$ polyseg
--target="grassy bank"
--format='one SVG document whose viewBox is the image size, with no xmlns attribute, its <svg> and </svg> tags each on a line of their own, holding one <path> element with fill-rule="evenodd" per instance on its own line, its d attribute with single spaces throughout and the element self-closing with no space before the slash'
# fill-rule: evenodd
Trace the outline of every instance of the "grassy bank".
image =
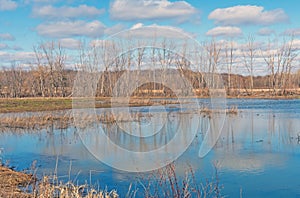
<svg viewBox="0 0 300 198">
<path fill-rule="evenodd" d="M 72 109 L 72 98 L 6 98 L 4 99 L 0 99 L 0 113 L 21 112 L 27 112 L 48 111 L 61 110 Z M 129 106 L 146 106 L 156 104 L 158 103 L 163 104 L 176 104 L 179 102 L 172 100 L 162 99 L 154 102 L 149 99 L 139 98 L 132 98 L 129 102 Z M 95 108 L 107 108 L 111 107 L 111 100 L 110 96 L 105 98 L 100 98 L 82 99 L 82 101 L 86 101 L 93 102 L 95 99 Z M 123 100 L 115 101 L 117 106 L 128 106 L 127 102 Z M 76 100 L 77 106 L 78 106 L 81 100 Z M 89 108 L 90 106 L 93 103 L 89 103 Z"/>
<path fill-rule="evenodd" d="M 0 101 L 0 113 L 21 112 L 27 112 L 48 111 L 61 110 L 72 109 L 72 98 L 7 98 L 3 99 L 3 97 Z M 156 104 L 158 103 L 163 104 L 176 104 L 179 102 L 172 100 L 168 100 L 168 98 L 155 98 L 158 99 L 162 99 L 154 102 L 149 98 L 135 98 L 130 100 L 129 106 L 144 106 Z M 300 99 L 300 95 L 282 96 L 273 96 L 258 95 L 254 96 L 229 97 L 226 98 L 245 98 L 250 99 L 248 98 L 257 99 Z M 111 107 L 111 98 L 107 97 L 105 98 L 95 98 L 95 108 L 107 108 Z M 120 100 L 118 106 L 128 105 Z M 208 96 L 204 98 L 209 98 Z"/>
<path fill-rule="evenodd" d="M 6 99 L 0 99 L 0 113 L 19 112 L 23 112 L 34 111 L 32 112 L 41 111 L 46 111 L 59 110 L 68 109 L 72 108 L 72 99 L 70 98 L 22 98 L 18 99 L 14 98 L 8 98 Z"/>
</svg>

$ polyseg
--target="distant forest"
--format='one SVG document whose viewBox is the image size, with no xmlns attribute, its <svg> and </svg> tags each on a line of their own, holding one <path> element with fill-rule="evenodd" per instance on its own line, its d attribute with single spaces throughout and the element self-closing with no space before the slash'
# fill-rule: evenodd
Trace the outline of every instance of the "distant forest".
<svg viewBox="0 0 300 198">
<path fill-rule="evenodd" d="M 43 73 L 42 80 L 41 77 L 40 71 L 32 71 L 13 69 L 0 72 L 0 82 L 1 98 L 8 98 L 35 97 L 71 97 L 72 95 L 73 83 L 77 72 L 73 70 L 54 71 L 51 78 L 50 73 Z M 234 74 L 221 74 L 222 79 L 228 96 L 238 97 L 239 96 L 254 96 L 258 95 L 273 96 L 293 95 L 300 94 L 300 70 L 296 73 L 291 74 L 287 77 L 279 76 L 278 83 L 274 89 L 274 81 L 272 75 L 253 77 L 253 88 L 250 89 L 251 77 Z M 98 73 L 99 81 L 97 89 L 96 96 L 104 97 L 108 97 L 112 96 L 112 90 L 114 85 L 119 78 L 125 71 L 119 71 L 117 72 L 108 72 Z M 198 72 L 194 72 L 190 70 L 178 70 L 177 72 L 182 73 L 185 79 L 188 80 L 194 89 L 195 96 L 209 96 L 209 89 L 206 84 L 202 74 Z M 139 87 L 131 96 L 162 96 L 171 97 L 175 95 L 172 90 L 159 83 L 147 83 Z M 182 87 L 174 81 L 174 86 L 176 86 L 180 89 L 186 89 Z M 154 72 L 161 73 L 164 71 L 158 70 Z M 171 69 L 168 73 L 172 73 Z M 148 74 L 150 72 L 144 72 Z"/>
<path fill-rule="evenodd" d="M 0 70 L 0 98 L 42 97 L 72 97 L 74 81 L 78 72 L 85 72 L 86 74 L 97 75 L 98 81 L 95 96 L 104 97 L 110 97 L 117 82 L 125 72 L 129 72 L 133 76 L 137 75 L 141 78 L 146 75 L 154 80 L 138 87 L 130 96 L 161 96 L 170 97 L 174 96 L 174 91 L 161 83 L 154 83 L 157 74 L 162 78 L 171 76 L 176 72 L 189 82 L 195 95 L 201 97 L 209 96 L 209 91 L 212 87 L 210 82 L 211 76 L 217 75 L 221 77 L 218 81 L 223 85 L 215 88 L 225 88 L 228 96 L 236 97 L 249 96 L 284 96 L 300 94 L 300 70 L 296 68 L 299 63 L 298 52 L 293 46 L 293 39 L 277 43 L 278 49 L 258 49 L 253 37 L 249 37 L 243 49 L 237 49 L 233 42 L 219 44 L 213 40 L 202 44 L 201 49 L 193 50 L 195 60 L 193 65 L 184 57 L 188 52 L 186 44 L 174 50 L 174 44 L 165 40 L 161 41 L 161 48 L 152 48 L 142 47 L 119 54 L 126 46 L 119 47 L 122 44 L 114 43 L 80 48 L 78 58 L 70 69 L 66 61 L 69 56 L 59 43 L 54 42 L 48 43 L 42 43 L 34 47 L 36 60 L 25 69 L 19 63 L 13 63 L 9 66 Z M 263 60 L 263 63 L 268 70 L 268 74 L 263 76 L 256 76 L 254 69 L 258 59 Z M 235 74 L 233 70 L 237 63 L 248 72 L 243 75 Z M 174 89 L 185 91 L 186 87 L 174 80 Z M 222 66 L 221 73 L 216 71 Z M 177 54 L 170 50 L 182 52 Z M 134 79 L 125 79 L 129 82 Z M 140 46 L 146 46 L 145 42 Z M 146 61 L 148 67 L 144 67 Z"/>
</svg>

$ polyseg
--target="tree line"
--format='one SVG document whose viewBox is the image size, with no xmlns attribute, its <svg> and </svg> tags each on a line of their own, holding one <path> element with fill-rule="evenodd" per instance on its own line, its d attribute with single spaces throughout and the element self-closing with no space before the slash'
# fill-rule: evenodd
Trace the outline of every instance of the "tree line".
<svg viewBox="0 0 300 198">
<path fill-rule="evenodd" d="M 78 72 L 84 72 L 97 75 L 98 81 L 95 96 L 112 97 L 114 87 L 122 75 L 127 72 L 131 73 L 130 77 L 123 79 L 124 86 L 133 82 L 132 76 L 146 77 L 154 80 L 138 87 L 135 92 L 129 94 L 140 96 L 150 95 L 163 96 L 174 96 L 173 90 L 156 81 L 157 78 L 171 78 L 172 73 L 178 73 L 192 85 L 194 93 L 199 96 L 208 96 L 211 85 L 221 80 L 228 96 L 254 96 L 258 94 L 265 94 L 266 96 L 291 95 L 299 94 L 300 82 L 300 73 L 298 55 L 298 50 L 295 45 L 293 37 L 279 41 L 270 41 L 266 44 L 260 44 L 250 35 L 242 46 L 233 41 L 219 42 L 212 40 L 196 46 L 188 46 L 183 43 L 178 46 L 167 39 L 159 40 L 161 47 L 146 47 L 150 45 L 142 40 L 138 41 L 137 48 L 128 50 L 128 44 L 113 42 L 104 42 L 87 46 L 80 46 L 77 54 L 72 61 L 68 60 L 71 56 L 58 42 L 42 43 L 33 47 L 35 58 L 25 69 L 20 63 L 14 62 L 8 67 L 4 68 L 0 71 L 0 97 L 5 98 L 36 97 L 71 97 L 73 92 L 73 83 Z M 188 88 L 186 84 L 173 82 L 175 87 L 183 92 Z M 266 74 L 260 76 L 255 69 L 258 65 L 267 70 Z M 186 59 L 188 53 L 193 60 Z M 236 70 L 244 70 L 242 75 Z M 216 73 L 221 79 L 214 78 Z"/>
</svg>

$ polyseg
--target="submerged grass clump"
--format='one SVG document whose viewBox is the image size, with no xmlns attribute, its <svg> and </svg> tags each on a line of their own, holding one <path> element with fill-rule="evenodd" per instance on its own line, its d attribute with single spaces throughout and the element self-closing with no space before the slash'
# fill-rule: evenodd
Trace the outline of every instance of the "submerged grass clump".
<svg viewBox="0 0 300 198">
<path fill-rule="evenodd" d="M 7 114 L 9 115 L 2 114 L 0 117 L 1 118 L 0 123 L 0 130 L 4 131 L 7 130 L 14 129 L 27 130 L 39 130 L 47 128 L 50 126 L 59 129 L 64 129 L 68 127 L 72 121 L 72 118 L 69 113 L 64 112 L 60 113 L 52 113 L 48 112 L 50 113 L 36 113 L 31 115 L 25 114 L 27 113 L 17 114 Z"/>
<path fill-rule="evenodd" d="M 211 116 L 211 114 L 216 113 L 224 113 L 232 115 L 237 115 L 238 113 L 238 107 L 235 105 L 231 106 L 229 108 L 223 109 L 212 109 L 208 107 L 203 107 L 200 109 L 200 113 L 206 115 Z"/>
<path fill-rule="evenodd" d="M 238 107 L 234 105 L 230 107 L 231 108 L 226 109 L 226 113 L 228 114 L 232 114 L 237 115 L 238 113 Z"/>
<path fill-rule="evenodd" d="M 63 110 L 72 108 L 72 99 L 68 98 L 32 98 L 30 99 L 0 99 L 0 130 L 4 131 L 13 129 L 16 130 L 39 130 L 51 127 L 58 129 L 64 129 L 72 125 L 74 118 L 70 110 Z M 126 113 L 122 112 L 114 113 L 109 110 L 95 116 L 88 114 L 79 115 L 84 122 L 82 127 L 85 127 L 97 121 L 101 123 L 128 122 L 133 121 L 138 123 L 146 115 L 138 112 Z M 178 104 L 178 101 L 172 100 L 159 99 L 155 100 L 138 98 L 131 98 L 127 103 L 123 100 L 117 100 L 115 105 L 116 107 L 137 106 L 161 105 L 174 104 Z M 95 107 L 100 108 L 111 107 L 111 102 L 110 98 L 95 98 L 90 100 L 95 102 Z M 86 105 L 84 98 L 82 103 Z M 61 110 L 59 111 L 52 111 L 54 110 Z"/>
<path fill-rule="evenodd" d="M 4 114 L 0 115 L 0 130 L 5 131 L 13 129 L 16 130 L 29 130 L 36 131 L 49 128 L 50 127 L 57 129 L 65 129 L 73 125 L 74 118 L 70 111 L 63 111 L 59 113 L 50 112 L 36 113 L 29 115 L 25 113 L 19 114 L 6 115 Z M 77 123 L 78 127 L 84 128 L 92 124 L 97 123 L 103 123 L 105 124 L 119 122 L 140 122 L 144 118 L 148 118 L 152 116 L 152 115 L 148 113 L 134 112 L 129 113 L 125 112 L 116 112 L 106 111 L 96 115 L 85 113 L 80 114 L 80 121 L 83 123 Z"/>
<path fill-rule="evenodd" d="M 2 114 L 0 116 L 0 131 L 15 130 L 29 130 L 36 131 L 49 128 L 50 127 L 56 129 L 65 129 L 74 125 L 74 118 L 71 111 L 61 111 L 57 112 L 40 112 L 40 113 Z M 133 112 L 120 112 L 104 111 L 101 113 L 96 115 L 87 113 L 81 113 L 79 122 L 75 123 L 81 128 L 85 128 L 95 123 L 99 123 L 108 124 L 118 122 L 140 122 L 145 119 L 149 119 L 153 116 L 151 113 Z M 211 109 L 207 107 L 203 107 L 198 111 L 201 115 L 208 116 L 212 116 L 213 113 L 225 113 L 231 115 L 238 115 L 238 110 L 237 106 L 232 106 L 229 108 L 220 110 L 218 109 Z M 191 113 L 190 111 L 185 113 Z"/>
</svg>

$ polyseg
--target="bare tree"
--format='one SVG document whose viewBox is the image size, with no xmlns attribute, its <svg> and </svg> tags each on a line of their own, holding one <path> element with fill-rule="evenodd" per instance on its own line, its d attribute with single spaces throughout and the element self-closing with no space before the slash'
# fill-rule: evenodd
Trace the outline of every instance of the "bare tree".
<svg viewBox="0 0 300 198">
<path fill-rule="evenodd" d="M 56 93 L 53 92 L 57 91 L 55 89 L 55 81 L 54 74 L 55 66 L 54 43 L 53 41 L 49 43 L 41 43 L 40 46 L 39 46 L 42 52 L 44 57 L 43 57 L 46 61 L 47 69 L 48 67 L 49 77 L 50 78 L 49 81 L 50 85 L 49 86 L 50 97 L 53 97 L 54 95 L 55 94 L 56 96 Z"/>
<path fill-rule="evenodd" d="M 37 70 L 39 74 L 40 89 L 43 97 L 45 96 L 45 89 L 47 89 L 49 97 L 60 96 L 66 96 L 65 89 L 65 80 L 64 76 L 66 56 L 65 52 L 61 46 L 60 43 L 56 43 L 53 41 L 48 43 L 42 43 L 37 46 L 34 46 L 35 57 L 36 57 Z"/>
<path fill-rule="evenodd" d="M 214 40 L 210 40 L 212 41 L 208 44 L 206 44 L 207 58 L 208 61 L 206 66 L 207 70 L 208 78 L 205 79 L 209 82 L 207 82 L 209 88 L 218 88 L 215 86 L 217 86 L 219 82 L 217 80 L 216 73 L 218 65 L 219 65 L 220 57 L 221 46 L 217 44 L 218 43 Z"/>
<path fill-rule="evenodd" d="M 257 50 L 255 44 L 255 39 L 253 35 L 249 35 L 247 38 L 246 48 L 247 49 L 243 50 L 244 64 L 246 68 L 249 73 L 250 77 L 250 85 L 251 95 L 253 92 L 253 88 L 254 82 L 253 84 L 254 70 L 255 58 L 257 54 Z"/>
<path fill-rule="evenodd" d="M 158 59 L 158 61 L 160 64 L 162 72 L 161 74 L 161 78 L 165 81 L 169 80 L 167 79 L 166 78 L 170 75 L 167 75 L 167 72 L 169 72 L 171 68 L 172 63 L 175 61 L 174 58 L 174 54 L 175 46 L 173 42 L 171 40 L 169 41 L 166 39 L 165 38 L 162 42 L 161 47 L 162 48 L 157 51 Z M 184 63 L 181 60 L 179 64 L 178 61 L 179 61 L 177 58 L 177 66 L 179 66 L 180 71 L 182 74 L 182 67 Z M 182 57 L 184 56 L 186 49 L 184 48 L 186 48 L 183 44 L 182 53 Z M 166 93 L 165 86 L 162 86 L 161 88 L 163 93 L 165 94 Z"/>
<path fill-rule="evenodd" d="M 38 76 L 39 86 L 39 90 L 41 94 L 42 97 L 45 97 L 45 82 L 47 70 L 46 66 L 43 62 L 43 54 L 39 49 L 39 47 L 35 46 L 33 47 L 34 51 L 36 60 L 36 71 Z"/>
<path fill-rule="evenodd" d="M 276 95 L 276 91 L 278 84 L 277 80 L 278 80 L 279 69 L 278 65 L 276 66 L 275 60 L 277 56 L 277 52 L 279 51 L 275 52 L 276 51 L 272 50 L 272 44 L 270 40 L 269 41 L 267 50 L 266 55 L 263 55 L 263 52 L 262 54 L 267 65 L 270 73 L 269 82 L 269 89 L 271 89 L 273 94 Z"/>
<path fill-rule="evenodd" d="M 145 57 L 145 50 L 146 52 L 145 46 L 144 48 L 145 43 L 141 41 L 138 42 L 138 43 L 136 63 L 137 65 L 137 76 L 135 77 L 140 78 L 142 67 L 143 62 Z M 135 87 L 136 87 L 140 86 L 137 84 L 139 80 L 140 79 L 135 79 L 136 83 Z"/>
<path fill-rule="evenodd" d="M 66 86 L 64 73 L 65 71 L 65 66 L 66 56 L 64 51 L 62 48 L 60 43 L 57 44 L 57 48 L 55 51 L 55 78 L 56 76 L 58 83 L 59 88 L 60 86 L 61 97 L 65 97 L 66 96 L 66 92 L 65 87 Z"/>
<path fill-rule="evenodd" d="M 13 98 L 17 97 L 21 97 L 24 80 L 24 77 L 23 72 L 21 68 L 16 62 L 12 62 L 8 71 L 9 75 L 7 75 L 7 84 L 9 88 L 10 92 L 10 97 L 14 97 Z"/>
<path fill-rule="evenodd" d="M 293 63 L 298 54 L 293 48 L 294 42 L 294 38 L 292 35 L 291 38 L 289 42 L 284 41 L 282 48 L 284 58 L 283 59 L 282 65 L 281 80 L 282 86 L 282 90 L 281 94 L 287 94 L 287 89 L 290 89 L 291 87 L 291 74 L 293 66 Z"/>
<path fill-rule="evenodd" d="M 227 70 L 227 82 L 228 80 L 227 88 L 227 92 L 229 96 L 231 93 L 231 78 L 232 68 L 234 60 L 234 52 L 233 54 L 234 50 L 233 41 L 230 41 L 229 47 L 227 42 L 226 44 L 225 51 L 226 62 Z"/>
<path fill-rule="evenodd" d="M 295 58 L 296 58 L 298 54 L 293 50 L 293 41 L 295 40 L 291 36 L 291 40 L 287 42 L 285 39 L 284 39 L 282 44 L 278 44 L 280 45 L 274 51 L 274 46 L 271 46 L 271 42 L 269 40 L 269 43 L 267 51 L 267 55 L 265 55 L 264 59 L 270 71 L 270 84 L 273 94 L 276 95 L 278 94 L 277 90 L 280 90 L 279 94 L 282 95 L 282 94 L 286 94 L 286 90 L 291 87 L 291 74 L 293 66 L 293 62 Z"/>
<path fill-rule="evenodd" d="M 206 61 L 207 60 L 205 56 L 205 53 L 203 53 L 203 49 L 204 47 L 197 44 L 195 44 L 194 49 L 194 56 L 196 68 L 195 67 L 197 74 L 197 86 L 196 86 L 198 91 L 197 92 L 198 95 L 202 95 L 201 89 L 204 88 L 204 74 L 203 76 L 204 68 L 203 68 L 206 64 L 205 60 Z"/>
<path fill-rule="evenodd" d="M 152 68 L 151 66 L 152 71 L 148 73 L 150 74 L 149 75 L 153 74 L 151 75 L 153 76 L 149 76 L 149 79 L 153 78 L 153 82 L 156 82 L 155 69 L 156 71 L 157 63 L 157 51 L 158 51 L 155 46 L 156 46 L 156 42 L 157 42 L 155 38 L 152 44 L 152 49 L 150 53 L 151 53 L 150 58 L 151 58 L 151 62 Z M 150 87 L 146 90 L 148 90 L 148 95 L 150 90 L 151 89 L 156 90 L 156 83 L 153 83 L 153 87 Z"/>
</svg>

